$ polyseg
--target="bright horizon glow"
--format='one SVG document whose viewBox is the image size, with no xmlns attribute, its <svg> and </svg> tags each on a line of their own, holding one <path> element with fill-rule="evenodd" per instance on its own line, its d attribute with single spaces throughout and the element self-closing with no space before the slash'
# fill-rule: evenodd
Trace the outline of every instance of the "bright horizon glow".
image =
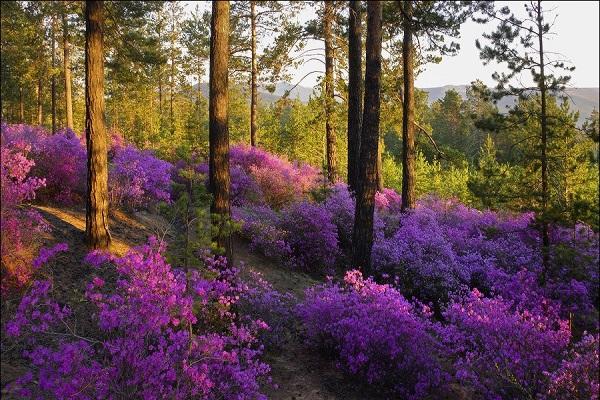
<svg viewBox="0 0 600 400">
<path fill-rule="evenodd" d="M 546 19 L 551 21 L 554 15 L 559 14 L 551 31 L 555 33 L 545 44 L 546 50 L 560 53 L 577 67 L 571 74 L 570 87 L 599 87 L 599 38 L 600 34 L 599 21 L 600 1 L 546 1 L 542 3 L 548 12 Z M 454 57 L 444 57 L 439 64 L 428 64 L 416 78 L 415 85 L 420 88 L 426 88 L 450 85 L 467 85 L 478 78 L 490 87 L 495 84 L 491 77 L 493 72 L 503 69 L 494 63 L 485 67 L 479 57 L 479 53 L 475 46 L 475 40 L 479 38 L 483 45 L 482 34 L 491 32 L 496 28 L 496 23 L 480 24 L 468 21 L 461 28 L 461 37 L 456 40 L 460 45 L 461 51 Z M 324 69 L 321 61 L 309 61 L 290 73 L 293 79 L 290 83 L 294 84 L 307 73 L 317 69 Z M 497 1 L 497 8 L 507 5 L 519 16 L 524 16 L 524 1 Z M 211 2 L 202 2 L 184 1 L 184 7 L 187 12 L 193 11 L 197 5 L 203 10 L 209 10 Z M 301 23 L 315 17 L 314 9 L 308 7 L 296 17 Z M 300 85 L 307 87 L 315 86 L 319 77 L 324 74 L 315 73 L 304 79 Z M 312 41 L 306 47 L 318 46 L 320 42 Z M 523 74 L 524 80 L 530 79 L 529 75 Z"/>
</svg>

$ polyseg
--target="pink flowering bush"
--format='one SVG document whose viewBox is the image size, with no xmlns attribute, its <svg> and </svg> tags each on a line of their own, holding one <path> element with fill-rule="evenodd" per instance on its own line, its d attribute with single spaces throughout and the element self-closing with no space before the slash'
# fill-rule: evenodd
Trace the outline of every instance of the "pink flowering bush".
<svg viewBox="0 0 600 400">
<path fill-rule="evenodd" d="M 246 398 L 267 399 L 261 394 L 260 384 L 267 376 L 270 367 L 260 361 L 261 348 L 256 339 L 257 331 L 268 328 L 263 321 L 249 319 L 242 324 L 232 308 L 240 295 L 236 271 L 228 269 L 223 259 L 207 260 L 205 273 L 196 272 L 187 276 L 181 271 L 173 270 L 162 257 L 162 245 L 152 238 L 149 243 L 120 258 L 95 252 L 86 259 L 105 276 L 114 276 L 114 282 L 95 276 L 86 288 L 86 296 L 93 306 L 92 320 L 97 324 L 96 337 L 85 337 L 74 332 L 69 309 L 56 303 L 50 294 L 51 284 L 47 282 L 35 282 L 31 291 L 23 298 L 14 319 L 7 324 L 7 335 L 25 339 L 30 346 L 24 355 L 31 359 L 31 369 L 11 389 L 19 396 L 30 398 L 45 396 L 74 399 L 116 398 L 173 399 L 237 399 Z M 48 338 L 55 338 L 54 344 L 49 344 Z"/>
<path fill-rule="evenodd" d="M 72 130 L 64 129 L 52 135 L 40 128 L 36 128 L 25 125 L 10 125 L 2 124 L 2 142 L 10 149 L 18 149 L 27 146 L 28 155 L 35 161 L 32 173 L 45 179 L 46 185 L 40 192 L 39 198 L 63 204 L 83 203 L 86 187 L 86 154 L 85 138 L 78 137 Z M 140 150 L 130 145 L 125 145 L 121 136 L 112 132 L 109 154 L 109 198 L 113 206 L 132 208 L 148 207 L 162 201 L 171 202 L 171 178 L 172 164 L 155 157 L 151 152 Z"/>
<path fill-rule="evenodd" d="M 431 393 L 442 393 L 446 390 L 447 376 L 438 360 L 439 348 L 438 343 L 430 333 L 432 325 L 429 319 L 430 313 L 426 307 L 417 307 L 410 303 L 393 286 L 377 284 L 371 279 L 363 279 L 361 273 L 355 270 L 346 273 L 343 285 L 331 283 L 308 289 L 304 302 L 298 306 L 298 315 L 304 324 L 307 338 L 312 345 L 333 355 L 338 361 L 338 366 L 352 375 L 356 375 L 370 384 L 393 391 L 398 398 L 420 399 Z"/>
<path fill-rule="evenodd" d="M 263 150 L 245 145 L 237 145 L 230 148 L 230 161 L 231 169 L 239 168 L 252 178 L 262 195 L 260 199 L 273 208 L 277 209 L 306 197 L 307 193 L 318 186 L 319 170 L 308 165 L 300 165 L 291 163 L 284 159 L 271 154 Z M 232 176 L 232 186 L 236 186 L 235 176 Z M 248 201 L 256 200 L 250 197 Z M 255 189 L 252 193 L 259 192 Z"/>
<path fill-rule="evenodd" d="M 332 216 L 320 204 L 304 201 L 289 206 L 282 210 L 279 227 L 286 232 L 286 240 L 292 251 L 292 258 L 291 262 L 294 267 L 309 271 L 322 272 L 331 270 L 335 265 L 339 252 L 336 226 L 331 222 Z"/>
<path fill-rule="evenodd" d="M 172 164 L 155 157 L 151 152 L 139 150 L 132 146 L 126 146 L 115 150 L 115 154 L 111 161 L 111 165 L 109 173 L 109 198 L 111 203 L 133 209 L 143 207 L 148 207 L 153 204 L 161 201 L 170 202 L 171 176 Z"/>
<path fill-rule="evenodd" d="M 26 203 L 35 199 L 37 191 L 44 187 L 46 180 L 30 175 L 35 163 L 30 157 L 31 146 L 21 141 L 14 142 L 9 146 L 5 144 L 11 140 L 5 140 L 5 132 L 10 131 L 3 123 L 2 128 L 2 144 L 0 148 L 2 162 L 0 169 L 0 185 L 1 189 L 0 214 L 0 224 L 2 236 L 1 245 L 1 258 L 2 262 L 1 277 L 1 288 L 3 295 L 11 288 L 18 288 L 29 282 L 34 270 L 31 263 L 34 256 L 36 237 L 44 231 L 49 229 L 47 223 L 37 211 L 26 207 Z"/>
<path fill-rule="evenodd" d="M 35 173 L 39 176 L 43 176 L 46 180 L 47 185 L 41 192 L 41 199 L 67 204 L 80 203 L 84 201 L 86 186 L 86 166 L 87 158 L 85 146 L 72 130 L 65 129 L 54 134 L 46 136 L 40 145 L 40 149 L 34 155 L 36 162 Z"/>
<path fill-rule="evenodd" d="M 559 318 L 557 310 L 549 300 L 541 299 L 533 310 L 518 303 L 505 300 L 500 297 L 486 298 L 478 290 L 473 290 L 470 294 L 451 303 L 444 312 L 445 325 L 439 329 L 439 336 L 442 340 L 447 357 L 454 362 L 455 377 L 460 383 L 474 392 L 476 398 L 494 399 L 523 398 L 535 398 L 538 394 L 542 394 L 548 382 L 546 372 L 555 370 L 559 366 L 562 353 L 569 343 L 571 333 L 568 322 Z"/>
<path fill-rule="evenodd" d="M 593 400 L 598 400 L 600 392 L 600 384 L 598 378 L 598 373 L 600 369 L 599 358 L 599 349 L 600 343 L 598 334 L 592 335 L 587 333 L 580 341 L 574 345 L 572 349 L 567 352 L 566 356 L 562 361 L 559 368 L 548 375 L 549 384 L 545 398 L 555 400 L 563 399 L 582 400 L 586 399 Z"/>
</svg>

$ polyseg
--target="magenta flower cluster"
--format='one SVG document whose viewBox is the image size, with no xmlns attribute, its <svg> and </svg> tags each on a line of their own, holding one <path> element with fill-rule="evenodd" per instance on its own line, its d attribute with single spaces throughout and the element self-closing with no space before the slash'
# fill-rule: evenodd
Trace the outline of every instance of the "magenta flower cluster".
<svg viewBox="0 0 600 400">
<path fill-rule="evenodd" d="M 59 306 L 50 294 L 51 282 L 35 282 L 31 290 L 22 300 L 15 318 L 6 325 L 9 336 L 26 339 L 29 346 L 25 354 L 31 361 L 31 369 L 12 388 L 18 395 L 29 398 L 48 396 L 55 398 L 84 399 L 108 398 L 179 399 L 240 399 L 245 398 L 266 399 L 261 393 L 261 382 L 268 380 L 269 366 L 258 360 L 263 348 L 257 341 L 258 331 L 269 328 L 263 321 L 236 316 L 235 307 L 241 287 L 235 270 L 228 269 L 223 259 L 207 259 L 204 272 L 186 273 L 171 268 L 161 254 L 164 249 L 155 239 L 120 258 L 95 252 L 87 256 L 87 261 L 97 267 L 98 275 L 87 285 L 86 296 L 95 310 L 90 317 L 98 326 L 84 337 L 69 320 L 70 310 Z"/>
<path fill-rule="evenodd" d="M 430 333 L 433 327 L 429 319 L 430 312 L 427 307 L 412 305 L 393 286 L 376 284 L 371 278 L 365 280 L 359 271 L 347 271 L 343 284 L 331 283 L 309 289 L 306 294 L 306 299 L 298 308 L 298 314 L 303 322 L 309 342 L 323 351 L 335 354 L 341 368 L 364 379 L 367 383 L 393 391 L 399 398 L 420 399 L 434 392 L 443 393 L 448 382 L 448 374 L 443 370 L 439 360 L 440 351 L 438 342 Z"/>
<path fill-rule="evenodd" d="M 35 251 L 36 236 L 50 228 L 39 212 L 26 207 L 27 203 L 35 199 L 37 194 L 46 184 L 45 179 L 34 176 L 31 171 L 35 166 L 35 161 L 31 159 L 31 145 L 23 140 L 13 140 L 7 133 L 7 125 L 1 124 L 1 137 L 0 156 L 2 160 L 0 170 L 0 224 L 2 232 L 1 248 L 2 270 L 1 286 L 3 294 L 11 288 L 20 287 L 30 280 L 34 270 L 31 263 L 31 253 Z"/>
<path fill-rule="evenodd" d="M 32 171 L 34 175 L 45 179 L 46 185 L 40 192 L 40 198 L 63 204 L 81 203 L 85 197 L 86 179 L 86 153 L 85 138 L 78 137 L 72 130 L 64 129 L 52 134 L 40 128 L 26 125 L 8 125 L 2 124 L 3 144 L 12 150 L 17 146 L 27 145 L 35 165 Z M 144 151 L 123 143 L 123 138 L 112 132 L 109 155 L 109 196 L 112 205 L 130 208 L 148 207 L 160 201 L 170 202 L 171 178 L 172 164 L 155 157 L 150 151 Z"/>
</svg>

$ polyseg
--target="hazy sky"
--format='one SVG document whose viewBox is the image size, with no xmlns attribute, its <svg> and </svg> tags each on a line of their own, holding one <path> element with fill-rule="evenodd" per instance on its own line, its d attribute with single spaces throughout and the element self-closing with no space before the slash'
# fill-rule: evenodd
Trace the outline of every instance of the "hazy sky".
<svg viewBox="0 0 600 400">
<path fill-rule="evenodd" d="M 560 53 L 577 67 L 571 74 L 572 78 L 570 86 L 577 87 L 599 87 L 599 1 L 543 1 L 545 10 L 550 10 L 545 18 L 549 19 L 555 14 L 559 14 L 552 30 L 555 34 L 545 42 L 545 49 Z M 428 65 L 416 79 L 416 86 L 421 88 L 451 85 L 467 84 L 478 78 L 490 86 L 494 83 L 491 77 L 493 71 L 498 69 L 497 65 L 491 64 L 484 67 L 479 57 L 479 53 L 475 47 L 475 40 L 485 32 L 491 32 L 496 25 L 492 23 L 481 25 L 470 21 L 461 26 L 461 36 L 458 40 L 462 49 L 455 57 L 444 57 L 441 63 Z M 312 61 L 302 66 L 292 74 L 294 83 L 308 72 L 324 69 L 323 63 Z M 524 15 L 524 1 L 497 1 L 497 8 L 508 4 L 517 15 Z M 191 10 L 198 5 L 204 9 L 210 8 L 210 3 L 184 2 L 186 9 Z M 301 86 L 314 86 L 319 74 L 313 74 L 302 81 Z M 314 11 L 306 10 L 297 17 L 301 21 L 305 21 L 314 17 Z M 310 48 L 320 45 L 316 42 L 307 44 Z"/>
</svg>

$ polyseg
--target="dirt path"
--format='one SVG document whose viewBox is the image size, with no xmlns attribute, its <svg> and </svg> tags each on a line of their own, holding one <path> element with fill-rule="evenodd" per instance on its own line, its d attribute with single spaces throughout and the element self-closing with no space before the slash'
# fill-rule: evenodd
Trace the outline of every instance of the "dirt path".
<svg viewBox="0 0 600 400">
<path fill-rule="evenodd" d="M 299 343 L 294 343 L 280 351 L 267 351 L 265 361 L 271 365 L 273 382 L 279 386 L 275 389 L 267 389 L 268 399 L 279 400 L 356 400 L 377 399 L 381 397 L 367 391 L 368 389 L 355 383 L 337 369 L 334 362 L 305 347 Z M 243 263 L 242 276 L 249 276 L 249 271 L 258 271 L 280 292 L 292 292 L 297 298 L 302 298 L 305 289 L 312 285 L 319 283 L 320 281 L 304 273 L 290 270 L 278 265 L 268 258 L 250 251 L 248 243 L 236 237 L 234 243 L 235 264 Z"/>
</svg>

